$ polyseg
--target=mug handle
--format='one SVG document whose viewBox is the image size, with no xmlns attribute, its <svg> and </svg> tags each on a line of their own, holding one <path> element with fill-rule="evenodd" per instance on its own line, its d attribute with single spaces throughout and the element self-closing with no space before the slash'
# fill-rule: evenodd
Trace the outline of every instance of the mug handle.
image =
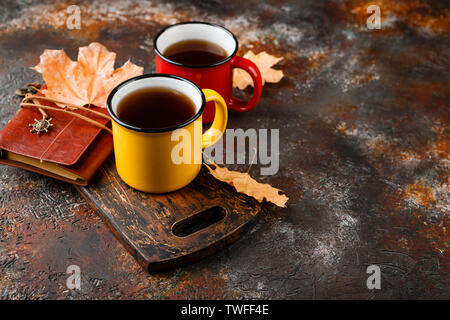
<svg viewBox="0 0 450 320">
<path fill-rule="evenodd" d="M 230 109 L 241 112 L 249 111 L 254 108 L 257 104 L 261 96 L 262 88 L 262 77 L 260 72 L 256 64 L 249 60 L 243 57 L 235 56 L 231 61 L 231 69 L 238 68 L 242 69 L 248 72 L 251 77 L 253 81 L 253 85 L 254 89 L 252 98 L 248 101 L 245 101 L 232 96 L 230 100 L 229 105 Z"/>
<path fill-rule="evenodd" d="M 215 116 L 213 122 L 211 126 L 202 136 L 202 149 L 212 145 L 218 141 L 225 131 L 227 123 L 228 117 L 228 113 L 227 106 L 224 100 L 220 94 L 215 91 L 211 89 L 202 89 L 206 99 L 206 102 L 215 101 Z"/>
</svg>

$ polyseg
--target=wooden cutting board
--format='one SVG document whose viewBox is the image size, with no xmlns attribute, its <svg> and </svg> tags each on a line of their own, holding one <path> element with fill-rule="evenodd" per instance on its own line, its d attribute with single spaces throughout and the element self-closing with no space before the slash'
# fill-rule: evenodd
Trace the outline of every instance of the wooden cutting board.
<svg viewBox="0 0 450 320">
<path fill-rule="evenodd" d="M 188 186 L 175 192 L 159 195 L 146 193 L 135 190 L 124 183 L 117 174 L 113 158 L 113 156 L 103 165 L 96 177 L 88 187 L 76 187 L 103 219 L 118 239 L 145 269 L 152 272 L 175 267 L 192 262 L 216 252 L 225 246 L 237 240 L 255 219 L 261 209 L 257 201 L 245 195 L 238 193 L 230 186 L 213 178 L 204 166 L 196 179 Z"/>
</svg>

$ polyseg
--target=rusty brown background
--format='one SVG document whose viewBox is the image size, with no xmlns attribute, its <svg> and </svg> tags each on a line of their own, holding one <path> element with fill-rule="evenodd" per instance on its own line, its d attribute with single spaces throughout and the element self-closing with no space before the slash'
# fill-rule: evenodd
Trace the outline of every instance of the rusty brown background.
<svg viewBox="0 0 450 320">
<path fill-rule="evenodd" d="M 12 1 L 2 1 L 0 14 L 0 129 L 15 114 L 19 100 L 13 92 L 27 82 L 42 81 L 40 75 L 28 68 L 37 64 L 40 54 L 47 48 L 64 49 L 75 60 L 78 47 L 97 40 L 117 53 L 118 64 L 130 59 L 150 72 L 154 70 L 153 36 L 166 25 L 185 20 L 211 21 L 224 25 L 239 37 L 241 55 L 248 50 L 263 51 L 286 58 L 277 66 L 286 73 L 280 84 L 269 84 L 264 87 L 262 100 L 256 109 L 246 114 L 230 113 L 229 128 L 280 128 L 280 171 L 274 176 L 259 176 L 258 166 L 251 167 L 252 176 L 281 188 L 290 198 L 287 209 L 278 209 L 266 204 L 256 226 L 239 241 L 221 252 L 198 263 L 164 273 L 149 276 L 133 259 L 71 185 L 14 168 L 0 166 L 0 298 L 5 299 L 174 298 L 238 298 L 311 299 L 450 298 L 449 283 L 449 116 L 450 82 L 449 10 L 447 1 L 382 0 L 376 1 L 301 0 L 295 1 L 98 1 L 94 3 L 73 1 Z M 377 3 L 382 10 L 382 30 L 366 29 L 367 5 Z M 82 274 L 81 290 L 67 290 L 65 269 L 72 264 L 80 266 Z M 372 264 L 380 266 L 382 273 L 381 290 L 368 290 L 366 268 Z M 66 29 L 67 7 L 74 4 L 81 7 L 81 30 Z M 234 165 L 233 169 L 245 171 L 249 165 Z"/>
</svg>

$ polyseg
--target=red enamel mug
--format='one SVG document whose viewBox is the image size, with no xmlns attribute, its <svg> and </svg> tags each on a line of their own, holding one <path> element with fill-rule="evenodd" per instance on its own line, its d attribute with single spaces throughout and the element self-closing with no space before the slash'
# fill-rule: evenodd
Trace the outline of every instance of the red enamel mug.
<svg viewBox="0 0 450 320">
<path fill-rule="evenodd" d="M 156 72 L 176 75 L 189 80 L 193 82 L 203 89 L 212 89 L 218 92 L 225 100 L 229 109 L 241 112 L 249 111 L 254 108 L 260 99 L 262 88 L 262 80 L 260 72 L 257 66 L 249 60 L 236 55 L 238 48 L 238 42 L 234 34 L 222 26 L 210 23 L 202 22 L 184 22 L 172 25 L 165 28 L 158 33 L 154 40 L 154 49 L 156 53 Z M 164 56 L 164 51 L 170 46 L 180 41 L 196 39 L 211 42 L 223 48 L 228 55 L 226 58 L 216 63 L 207 65 L 188 65 L 173 61 Z M 248 72 L 252 79 L 254 88 L 252 99 L 245 101 L 237 98 L 232 95 L 232 69 L 239 68 Z M 203 123 L 213 122 L 215 111 L 214 103 L 208 103 L 203 114 Z"/>
</svg>

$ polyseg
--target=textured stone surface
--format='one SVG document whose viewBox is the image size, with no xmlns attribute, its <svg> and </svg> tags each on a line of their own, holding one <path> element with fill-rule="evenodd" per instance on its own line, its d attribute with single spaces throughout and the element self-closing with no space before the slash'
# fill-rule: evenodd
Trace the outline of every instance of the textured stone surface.
<svg viewBox="0 0 450 320">
<path fill-rule="evenodd" d="M 70 185 L 14 168 L 0 166 L 0 298 L 21 298 L 213 298 L 338 298 L 449 298 L 449 134 L 449 9 L 442 1 L 377 0 L 382 9 L 382 30 L 366 30 L 368 1 L 154 1 L 129 1 L 108 2 L 51 1 L 3 1 L 0 13 L 0 122 L 1 129 L 17 110 L 18 99 L 13 92 L 26 82 L 41 81 L 40 75 L 28 68 L 38 63 L 39 56 L 45 48 L 63 48 L 75 60 L 78 47 L 97 40 L 116 53 L 118 65 L 129 59 L 149 72 L 154 70 L 153 36 L 164 26 L 183 20 L 201 20 L 219 23 L 231 29 L 239 38 L 243 55 L 249 48 L 286 58 L 277 67 L 284 70 L 286 77 L 278 84 L 265 85 L 260 105 L 249 114 L 230 113 L 229 128 L 280 128 L 280 170 L 275 176 L 259 176 L 258 165 L 252 166 L 253 177 L 283 189 L 290 198 L 287 210 L 267 205 L 256 226 L 242 239 L 218 254 L 192 265 L 156 275 L 147 274 L 124 249 L 104 224 Z M 66 289 L 66 267 L 72 264 L 81 266 L 82 286 L 80 292 Z M 380 265 L 382 273 L 382 290 L 368 290 L 366 268 L 372 264 Z M 81 30 L 68 30 L 65 24 L 68 5 L 77 4 L 81 7 Z M 246 171 L 248 164 L 230 168 Z"/>
</svg>

